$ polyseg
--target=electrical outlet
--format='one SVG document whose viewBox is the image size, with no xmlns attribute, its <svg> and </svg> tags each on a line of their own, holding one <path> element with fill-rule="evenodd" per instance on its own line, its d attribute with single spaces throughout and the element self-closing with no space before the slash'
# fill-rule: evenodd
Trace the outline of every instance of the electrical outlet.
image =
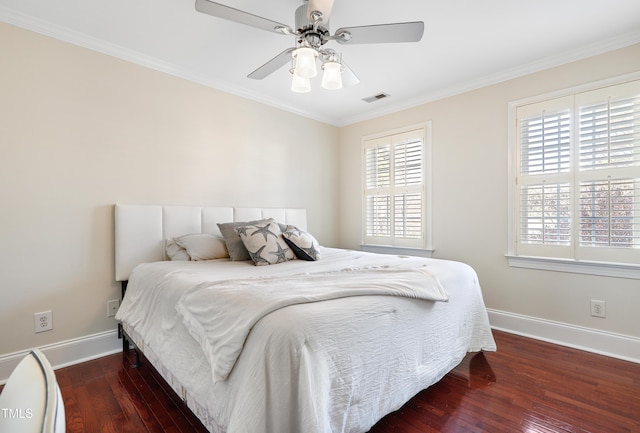
<svg viewBox="0 0 640 433">
<path fill-rule="evenodd" d="M 597 300 L 591 300 L 591 316 L 596 317 L 605 318 L 606 316 L 606 310 L 605 305 L 606 307 L 605 301 Z"/>
<path fill-rule="evenodd" d="M 53 329 L 52 312 L 51 310 L 38 313 L 34 313 L 34 329 L 36 333 L 47 331 Z"/>
<path fill-rule="evenodd" d="M 114 317 L 116 314 L 119 307 L 119 300 L 115 299 L 117 300 L 109 300 L 107 303 L 107 317 Z"/>
</svg>

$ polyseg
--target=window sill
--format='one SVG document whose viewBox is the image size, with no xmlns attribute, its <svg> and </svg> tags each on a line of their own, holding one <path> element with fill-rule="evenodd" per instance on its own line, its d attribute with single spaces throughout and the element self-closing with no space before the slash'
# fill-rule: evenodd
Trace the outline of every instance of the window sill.
<svg viewBox="0 0 640 433">
<path fill-rule="evenodd" d="M 633 279 L 640 279 L 640 266 L 636 265 L 628 264 L 604 262 L 584 261 L 565 259 L 525 256 L 520 256 L 506 255 L 509 266 L 514 267 L 574 273 Z"/>
<path fill-rule="evenodd" d="M 360 247 L 362 251 L 383 254 L 403 255 L 412 256 L 417 256 L 422 257 L 431 258 L 434 250 L 430 249 L 423 249 L 402 247 L 398 247 L 379 245 L 369 245 L 361 244 Z"/>
</svg>

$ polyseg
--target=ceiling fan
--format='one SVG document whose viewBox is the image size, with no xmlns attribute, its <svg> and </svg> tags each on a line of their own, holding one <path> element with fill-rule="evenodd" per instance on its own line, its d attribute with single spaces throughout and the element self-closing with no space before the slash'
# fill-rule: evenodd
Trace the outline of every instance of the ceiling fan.
<svg viewBox="0 0 640 433">
<path fill-rule="evenodd" d="M 279 34 L 296 36 L 295 46 L 286 49 L 247 76 L 253 79 L 263 79 L 288 63 L 292 62 L 292 91 L 305 93 L 311 90 L 310 79 L 317 75 L 317 63 L 320 62 L 323 73 L 322 86 L 327 89 L 335 89 L 356 84 L 360 81 L 342 59 L 341 54 L 330 48 L 324 47 L 327 42 L 334 41 L 340 44 L 354 44 L 416 42 L 421 40 L 424 30 L 424 25 L 422 21 L 383 24 L 340 28 L 332 35 L 329 29 L 329 19 L 334 0 L 307 0 L 295 11 L 295 29 L 283 24 L 209 0 L 196 0 L 195 7 L 197 11 L 210 15 Z"/>
</svg>

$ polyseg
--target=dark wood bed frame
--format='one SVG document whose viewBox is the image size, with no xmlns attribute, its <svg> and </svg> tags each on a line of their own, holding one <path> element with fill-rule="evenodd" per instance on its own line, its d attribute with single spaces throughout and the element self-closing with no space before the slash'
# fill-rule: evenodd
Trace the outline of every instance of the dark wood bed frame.
<svg viewBox="0 0 640 433">
<path fill-rule="evenodd" d="M 122 323 L 118 323 L 117 327 L 118 331 L 118 338 L 123 340 L 122 348 L 123 352 L 127 352 L 133 348 L 134 352 L 134 362 L 130 367 L 136 368 L 140 367 L 142 364 L 139 352 L 137 348 L 122 326 Z M 128 281 L 126 280 L 121 282 L 122 285 L 121 290 L 121 294 L 123 300 L 124 298 L 127 287 Z"/>
</svg>

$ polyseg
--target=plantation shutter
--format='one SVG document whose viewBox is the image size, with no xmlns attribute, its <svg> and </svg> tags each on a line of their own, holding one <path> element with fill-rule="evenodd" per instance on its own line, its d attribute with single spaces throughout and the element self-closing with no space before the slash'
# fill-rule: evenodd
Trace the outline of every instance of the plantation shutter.
<svg viewBox="0 0 640 433">
<path fill-rule="evenodd" d="M 366 146 L 365 150 L 366 172 L 366 189 L 369 193 L 366 196 L 366 236 L 371 238 L 390 239 L 391 233 L 391 142 L 383 139 L 373 141 Z"/>
<path fill-rule="evenodd" d="M 561 98 L 556 100 L 521 107 L 517 110 L 519 170 L 518 183 L 518 204 L 517 251 L 522 255 L 552 255 L 556 257 L 571 257 L 571 209 L 572 205 L 571 172 L 571 153 L 572 129 L 571 98 Z"/>
<path fill-rule="evenodd" d="M 518 134 L 516 147 L 518 170 L 516 191 L 518 207 L 516 211 L 516 251 L 518 255 L 570 258 L 581 260 L 633 263 L 640 263 L 640 80 L 517 107 L 516 112 Z"/>
<path fill-rule="evenodd" d="M 424 209 L 425 205 L 424 170 L 424 142 L 425 130 L 421 129 L 391 135 L 375 139 L 365 140 L 364 145 L 365 196 L 364 201 L 364 229 L 363 242 L 367 244 L 423 248 L 425 243 Z"/>
<path fill-rule="evenodd" d="M 577 119 L 577 142 L 578 151 L 576 179 L 579 191 L 578 234 L 576 257 L 580 259 L 618 261 L 640 260 L 640 81 L 635 81 L 575 95 Z"/>
</svg>

